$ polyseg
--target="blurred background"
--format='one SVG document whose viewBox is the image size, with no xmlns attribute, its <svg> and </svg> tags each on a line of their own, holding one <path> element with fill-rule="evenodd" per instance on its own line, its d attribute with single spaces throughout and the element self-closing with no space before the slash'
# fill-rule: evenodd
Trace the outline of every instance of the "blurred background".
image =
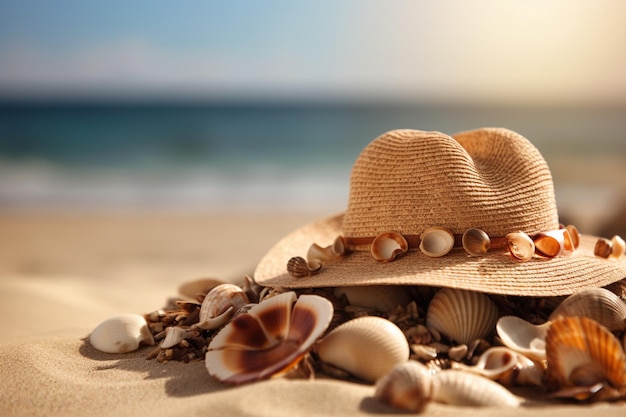
<svg viewBox="0 0 626 417">
<path fill-rule="evenodd" d="M 0 210 L 9 211 L 143 210 L 218 211 L 342 211 L 346 206 L 351 165 L 363 147 L 381 133 L 400 127 L 451 133 L 486 126 L 504 126 L 525 135 L 539 148 L 553 171 L 560 214 L 586 232 L 617 233 L 626 215 L 626 27 L 626 3 L 620 0 L 434 1 L 266 1 L 262 2 L 158 1 L 109 2 L 0 0 Z"/>
</svg>

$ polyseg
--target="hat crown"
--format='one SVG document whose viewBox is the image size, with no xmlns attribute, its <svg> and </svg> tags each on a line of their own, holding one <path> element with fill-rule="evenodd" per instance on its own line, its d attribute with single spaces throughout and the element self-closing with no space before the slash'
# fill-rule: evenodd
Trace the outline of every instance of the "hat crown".
<svg viewBox="0 0 626 417">
<path fill-rule="evenodd" d="M 510 232 L 521 231 L 531 235 L 539 232 L 558 228 L 558 219 L 552 177 L 545 161 L 537 149 L 525 137 L 506 129 L 488 128 L 456 134 L 452 137 L 439 132 L 428 132 L 412 130 L 396 130 L 385 133 L 370 143 L 357 158 L 352 170 L 349 202 L 343 223 L 343 232 L 346 237 L 373 237 L 385 231 L 394 231 L 406 235 L 421 235 L 428 227 L 441 226 L 459 234 L 470 228 L 480 228 L 492 236 L 504 236 Z"/>
</svg>

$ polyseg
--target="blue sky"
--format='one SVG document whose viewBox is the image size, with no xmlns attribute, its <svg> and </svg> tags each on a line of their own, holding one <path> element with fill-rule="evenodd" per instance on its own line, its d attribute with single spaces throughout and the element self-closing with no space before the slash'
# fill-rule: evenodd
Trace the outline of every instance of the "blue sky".
<svg viewBox="0 0 626 417">
<path fill-rule="evenodd" d="M 421 100 L 544 101 L 626 101 L 626 30 L 622 20 L 626 13 L 626 2 L 619 0 L 547 0 L 505 1 L 501 0 L 381 1 L 360 0 L 303 2 L 283 1 L 185 1 L 127 1 L 111 0 L 107 2 L 0 0 L 0 95 L 134 95 L 167 94 L 208 97 L 397 97 Z"/>
</svg>

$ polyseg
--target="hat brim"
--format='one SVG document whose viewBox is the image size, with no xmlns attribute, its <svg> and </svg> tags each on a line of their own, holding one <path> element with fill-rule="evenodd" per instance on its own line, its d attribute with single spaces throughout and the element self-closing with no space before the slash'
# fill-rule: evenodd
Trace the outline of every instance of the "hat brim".
<svg viewBox="0 0 626 417">
<path fill-rule="evenodd" d="M 305 256 L 311 244 L 316 243 L 322 246 L 330 245 L 342 232 L 343 213 L 310 224 L 294 231 L 277 243 L 262 259 L 256 268 L 254 276 L 257 283 L 263 286 L 294 289 L 308 288 L 377 285 L 404 285 L 446 287 L 498 294 L 526 296 L 547 296 L 568 295 L 588 287 L 603 287 L 626 277 L 626 261 L 623 256 L 619 259 L 604 259 L 594 255 L 594 248 L 597 237 L 582 234 L 580 246 L 573 253 L 566 253 L 553 258 L 536 257 L 526 262 L 518 261 L 505 252 L 489 252 L 483 257 L 472 257 L 462 249 L 455 249 L 443 257 L 431 258 L 418 251 L 410 251 L 391 262 L 381 263 L 374 260 L 369 252 L 350 252 L 337 261 L 326 264 L 318 274 L 296 279 L 288 273 L 286 267 L 288 260 L 295 256 Z"/>
</svg>

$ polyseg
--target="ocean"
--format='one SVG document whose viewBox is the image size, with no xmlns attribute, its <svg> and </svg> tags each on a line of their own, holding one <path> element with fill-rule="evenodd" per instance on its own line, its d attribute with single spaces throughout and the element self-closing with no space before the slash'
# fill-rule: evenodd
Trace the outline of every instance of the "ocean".
<svg viewBox="0 0 626 417">
<path fill-rule="evenodd" d="M 318 209 L 343 211 L 347 203 L 350 169 L 359 152 L 372 140 L 385 131 L 398 128 L 434 130 L 450 133 L 486 126 L 503 126 L 521 133 L 534 143 L 549 163 L 553 160 L 560 168 L 563 157 L 626 160 L 626 106 L 495 106 L 349 103 L 257 102 L 253 103 L 143 102 L 31 102 L 0 102 L 0 209 L 120 209 L 149 208 L 207 210 Z"/>
</svg>

